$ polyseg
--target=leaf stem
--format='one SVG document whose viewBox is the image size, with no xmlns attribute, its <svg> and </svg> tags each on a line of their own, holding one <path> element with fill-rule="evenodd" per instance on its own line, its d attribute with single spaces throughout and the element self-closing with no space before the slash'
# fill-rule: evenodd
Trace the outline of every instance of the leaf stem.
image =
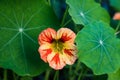
<svg viewBox="0 0 120 80">
<path fill-rule="evenodd" d="M 48 4 L 51 5 L 51 0 L 48 0 Z"/>
<path fill-rule="evenodd" d="M 76 71 L 78 71 L 80 66 L 80 60 L 78 60 L 77 64 Z"/>
<path fill-rule="evenodd" d="M 59 71 L 56 71 L 54 77 L 54 79 L 52 80 L 59 80 Z"/>
<path fill-rule="evenodd" d="M 49 77 L 51 69 L 49 69 L 46 71 L 45 80 L 49 80 Z"/>
<path fill-rule="evenodd" d="M 114 34 L 117 35 L 120 33 L 120 31 L 118 31 Z"/>
<path fill-rule="evenodd" d="M 19 76 L 17 76 L 13 71 L 13 78 L 14 80 L 18 80 Z"/>
<path fill-rule="evenodd" d="M 75 77 L 71 74 L 73 74 L 72 71 L 73 73 L 72 69 L 72 65 L 70 65 L 69 68 L 69 77 L 70 75 L 69 80 L 75 80 L 73 78 Z"/>
<path fill-rule="evenodd" d="M 7 69 L 4 70 L 3 80 L 7 80 Z"/>
<path fill-rule="evenodd" d="M 117 32 L 120 26 L 120 21 L 119 21 L 117 26 L 115 30 Z"/>
<path fill-rule="evenodd" d="M 77 80 L 80 80 L 83 74 L 83 70 L 84 72 L 83 68 L 80 73 L 80 75 L 79 75 Z"/>
<path fill-rule="evenodd" d="M 68 5 L 63 16 L 62 21 L 60 26 L 63 27 L 63 25 L 65 21 L 65 19 L 67 15 L 68 9 Z"/>
<path fill-rule="evenodd" d="M 75 78 L 77 74 L 78 72 L 78 71 L 80 68 L 80 60 L 78 60 L 75 70 L 75 71 L 76 75 L 75 75 L 73 76 L 71 80 L 75 80 Z M 81 77 L 80 75 L 79 79 Z M 81 74 L 82 76 L 82 73 Z"/>
<path fill-rule="evenodd" d="M 103 2 L 101 1 L 103 0 L 99 0 L 99 3 Z"/>
<path fill-rule="evenodd" d="M 86 66 L 85 71 L 84 69 L 81 76 L 82 80 L 83 80 L 83 79 L 88 71 L 88 68 Z"/>
<path fill-rule="evenodd" d="M 71 19 L 70 19 L 64 24 L 62 25 L 65 26 L 73 20 Z"/>
</svg>

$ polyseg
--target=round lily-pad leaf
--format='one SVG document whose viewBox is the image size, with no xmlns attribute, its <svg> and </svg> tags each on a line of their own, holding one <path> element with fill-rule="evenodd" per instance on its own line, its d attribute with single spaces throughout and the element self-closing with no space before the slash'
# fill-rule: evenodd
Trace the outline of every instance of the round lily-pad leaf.
<svg viewBox="0 0 120 80">
<path fill-rule="evenodd" d="M 75 41 L 77 45 L 78 50 L 79 60 L 85 64 L 90 68 L 93 70 L 94 74 L 102 74 L 115 72 L 120 66 L 120 60 L 119 62 L 120 56 L 119 52 L 120 50 L 120 40 L 116 38 L 115 33 L 115 31 L 107 24 L 101 21 L 99 21 L 88 25 L 80 31 L 78 33 Z"/>
<path fill-rule="evenodd" d="M 56 29 L 60 27 L 56 27 L 58 23 L 58 21 L 53 11 L 50 7 L 45 1 L 45 0 L 5 0 L 1 0 L 0 3 L 0 37 L 0 66 L 4 68 L 10 69 L 17 73 L 18 75 L 25 76 L 34 76 L 38 75 L 44 71 L 48 68 L 48 65 L 41 60 L 38 51 L 39 46 L 38 43 L 38 36 L 42 30 L 47 29 L 45 28 L 51 27 Z"/>
<path fill-rule="evenodd" d="M 100 4 L 95 2 L 95 0 L 66 0 L 66 1 L 70 8 L 69 9 L 69 13 L 71 16 L 73 20 L 76 24 L 81 24 L 85 25 L 93 22 L 94 21 L 102 20 L 103 21 L 109 23 L 110 22 L 110 18 L 109 15 L 105 9 L 100 6 Z"/>
</svg>

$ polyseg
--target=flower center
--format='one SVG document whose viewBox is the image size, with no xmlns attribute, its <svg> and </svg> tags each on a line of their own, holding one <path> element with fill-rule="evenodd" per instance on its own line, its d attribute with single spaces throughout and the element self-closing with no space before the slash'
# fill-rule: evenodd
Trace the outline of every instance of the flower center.
<svg viewBox="0 0 120 80">
<path fill-rule="evenodd" d="M 55 52 L 61 53 L 63 48 L 63 42 L 59 40 L 54 40 L 52 43 L 52 47 Z"/>
</svg>

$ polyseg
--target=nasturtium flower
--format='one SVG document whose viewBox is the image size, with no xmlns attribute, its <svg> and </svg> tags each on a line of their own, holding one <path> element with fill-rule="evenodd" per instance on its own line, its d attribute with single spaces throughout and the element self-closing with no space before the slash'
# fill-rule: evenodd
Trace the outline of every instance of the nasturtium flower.
<svg viewBox="0 0 120 80">
<path fill-rule="evenodd" d="M 67 28 L 60 28 L 57 32 L 53 29 L 51 28 L 47 28 L 47 29 L 41 32 L 38 38 L 38 43 L 39 41 L 40 46 L 38 50 L 40 54 L 41 59 L 45 62 L 47 63 L 48 62 L 50 67 L 51 67 L 56 70 L 62 69 L 66 64 L 71 65 L 74 63 L 77 58 L 76 51 L 77 53 L 77 51 L 76 47 L 74 43 L 74 38 L 75 40 L 76 35 L 73 31 Z"/>
<path fill-rule="evenodd" d="M 113 17 L 114 20 L 120 20 L 120 12 L 119 12 L 115 13 L 115 15 Z"/>
</svg>

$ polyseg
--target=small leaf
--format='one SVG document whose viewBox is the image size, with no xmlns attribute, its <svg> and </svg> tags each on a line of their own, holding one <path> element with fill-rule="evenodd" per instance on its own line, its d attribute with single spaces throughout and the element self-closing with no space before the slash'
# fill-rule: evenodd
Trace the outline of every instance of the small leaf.
<svg viewBox="0 0 120 80">
<path fill-rule="evenodd" d="M 101 7 L 99 3 L 97 3 L 93 0 L 66 0 L 66 1 L 70 8 L 69 9 L 69 13 L 71 16 L 73 20 L 76 24 L 81 24 L 85 25 L 91 23 L 91 22 L 100 20 L 104 21 L 108 23 L 110 22 L 110 18 L 106 10 Z"/>
<path fill-rule="evenodd" d="M 116 10 L 120 11 L 120 0 L 110 0 L 110 5 L 116 9 Z"/>
<path fill-rule="evenodd" d="M 120 80 L 120 69 L 115 73 L 108 74 L 108 80 Z"/>
<path fill-rule="evenodd" d="M 78 52 L 79 58 L 79 60 L 85 64 L 93 70 L 94 74 L 101 74 L 110 73 L 115 71 L 120 67 L 120 63 L 119 58 L 120 60 L 120 56 L 119 52 L 120 48 L 118 43 L 120 43 L 120 41 L 116 38 L 115 33 L 115 31 L 107 24 L 101 21 L 97 22 L 95 22 L 91 24 L 88 25 L 80 31 L 77 35 L 75 42 L 76 42 L 79 53 Z"/>
<path fill-rule="evenodd" d="M 0 43 L 0 66 L 4 68 L 11 69 L 18 74 L 22 76 L 34 76 L 38 75 L 47 69 L 48 67 L 40 58 L 40 56 L 38 52 L 39 45 L 38 44 L 38 36 L 41 31 L 49 27 L 55 28 L 56 29 L 60 27 L 56 27 L 58 23 L 58 21 L 54 13 L 50 7 L 46 4 L 45 0 L 34 0 L 36 1 L 30 0 L 1 0 L 0 3 Z"/>
</svg>

